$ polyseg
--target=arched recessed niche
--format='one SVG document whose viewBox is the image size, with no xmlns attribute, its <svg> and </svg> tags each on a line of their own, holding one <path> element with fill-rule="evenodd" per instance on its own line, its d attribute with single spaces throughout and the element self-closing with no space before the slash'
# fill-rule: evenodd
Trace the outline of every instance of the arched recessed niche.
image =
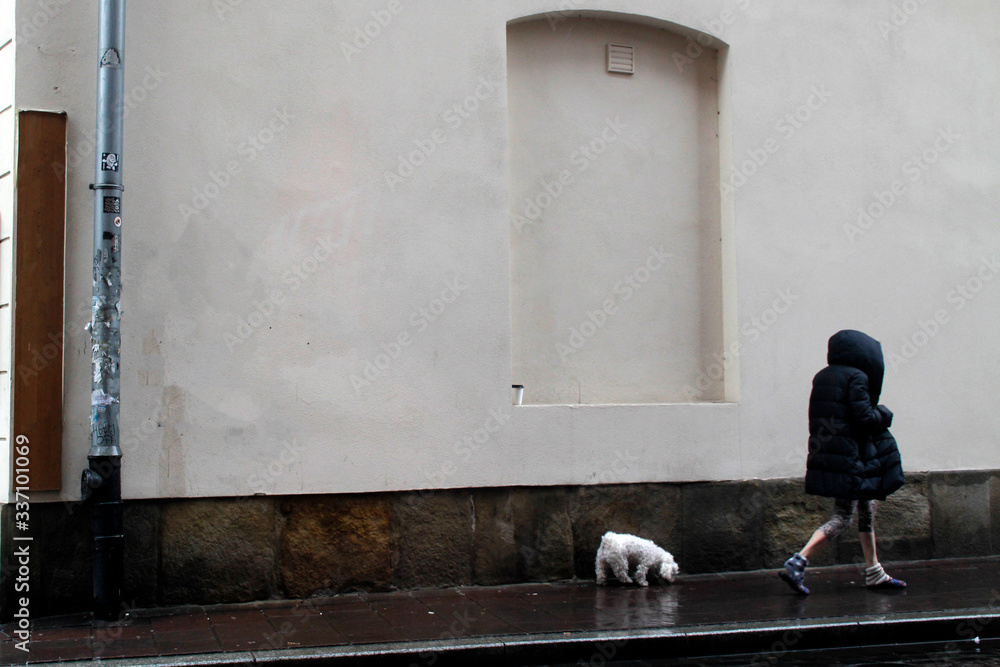
<svg viewBox="0 0 1000 667">
<path fill-rule="evenodd" d="M 581 16 L 576 12 L 512 21 L 507 29 L 513 383 L 525 386 L 525 404 L 597 404 L 662 403 L 725 400 L 726 371 L 719 362 L 723 349 L 723 239 L 719 127 L 719 43 L 697 33 L 606 14 Z"/>
</svg>

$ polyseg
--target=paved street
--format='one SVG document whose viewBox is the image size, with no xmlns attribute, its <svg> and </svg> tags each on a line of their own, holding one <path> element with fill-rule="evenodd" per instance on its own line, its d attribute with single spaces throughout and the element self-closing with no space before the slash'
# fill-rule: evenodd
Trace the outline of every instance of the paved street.
<svg viewBox="0 0 1000 667">
<path fill-rule="evenodd" d="M 770 664 L 790 651 L 901 642 L 960 642 L 954 646 L 973 646 L 972 638 L 1000 637 L 1000 557 L 889 564 L 890 571 L 910 584 L 904 592 L 865 591 L 859 571 L 853 566 L 809 569 L 806 579 L 814 594 L 798 597 L 770 571 L 680 577 L 675 585 L 640 588 L 614 585 L 603 588 L 587 581 L 350 594 L 300 601 L 271 601 L 238 605 L 136 610 L 117 624 L 94 623 L 88 614 L 35 620 L 27 654 L 15 648 L 14 624 L 5 625 L 0 651 L 3 664 L 101 660 L 100 665 L 320 664 L 425 665 L 466 664 L 546 664 L 670 658 L 746 653 L 744 664 Z M 175 656 L 189 656 L 181 664 Z"/>
</svg>

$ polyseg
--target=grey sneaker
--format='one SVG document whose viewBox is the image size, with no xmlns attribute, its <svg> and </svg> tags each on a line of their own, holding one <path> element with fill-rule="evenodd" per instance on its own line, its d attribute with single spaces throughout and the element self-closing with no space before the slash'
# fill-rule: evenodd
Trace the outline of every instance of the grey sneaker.
<svg viewBox="0 0 1000 667">
<path fill-rule="evenodd" d="M 803 595 L 808 595 L 810 592 L 808 588 L 804 586 L 804 571 L 808 563 L 807 559 L 800 554 L 796 553 L 784 563 L 784 567 L 779 573 L 779 577 L 789 585 L 796 592 Z"/>
</svg>

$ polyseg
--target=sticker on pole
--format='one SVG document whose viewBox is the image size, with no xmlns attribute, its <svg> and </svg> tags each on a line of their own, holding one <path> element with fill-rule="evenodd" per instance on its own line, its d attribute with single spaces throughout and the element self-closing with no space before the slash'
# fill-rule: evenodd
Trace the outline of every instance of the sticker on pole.
<svg viewBox="0 0 1000 667">
<path fill-rule="evenodd" d="M 112 196 L 105 196 L 103 200 L 103 213 L 111 213 L 118 214 L 121 212 L 120 205 L 120 198 Z"/>
<path fill-rule="evenodd" d="M 97 407 L 106 407 L 119 402 L 119 400 L 103 391 L 103 389 L 97 389 L 92 392 L 92 406 Z"/>
<path fill-rule="evenodd" d="M 114 48 L 109 48 L 102 57 L 100 63 L 100 67 L 121 68 L 121 59 L 119 51 Z"/>
<path fill-rule="evenodd" d="M 117 227 L 121 227 L 122 223 L 122 221 L 121 217 L 115 217 L 113 221 L 115 226 Z"/>
<path fill-rule="evenodd" d="M 117 172 L 119 169 L 119 158 L 118 154 L 112 153 L 102 153 L 102 171 L 108 171 Z"/>
</svg>

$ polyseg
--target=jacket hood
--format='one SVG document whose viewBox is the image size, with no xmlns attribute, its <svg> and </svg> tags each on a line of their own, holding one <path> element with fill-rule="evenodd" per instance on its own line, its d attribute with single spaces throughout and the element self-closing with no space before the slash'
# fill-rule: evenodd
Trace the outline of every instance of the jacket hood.
<svg viewBox="0 0 1000 667">
<path fill-rule="evenodd" d="M 831 365 L 841 365 L 855 368 L 865 373 L 869 380 L 869 391 L 872 405 L 877 405 L 879 398 L 884 376 L 884 359 L 880 343 L 863 332 L 852 330 L 842 330 L 833 335 L 829 340 L 827 362 Z"/>
</svg>

